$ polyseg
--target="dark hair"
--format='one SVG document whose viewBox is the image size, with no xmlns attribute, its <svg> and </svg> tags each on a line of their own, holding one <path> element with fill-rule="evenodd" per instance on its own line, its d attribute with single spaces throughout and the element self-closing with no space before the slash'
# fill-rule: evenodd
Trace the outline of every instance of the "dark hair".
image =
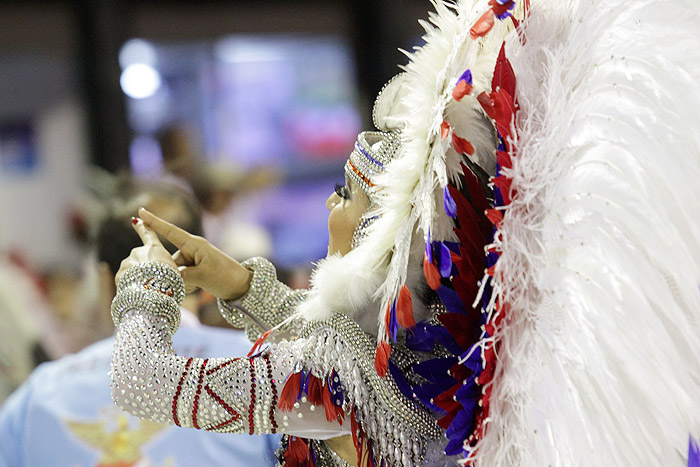
<svg viewBox="0 0 700 467">
<path fill-rule="evenodd" d="M 131 180 L 119 191 L 129 193 L 115 200 L 108 215 L 100 222 L 96 230 L 95 245 L 98 261 L 107 263 L 112 273 L 116 274 L 119 269 L 122 260 L 129 256 L 132 249 L 143 244 L 131 225 L 131 217 L 136 215 L 138 207 L 143 205 L 158 215 L 158 209 L 150 206 L 149 200 L 157 199 L 171 203 L 179 204 L 182 209 L 182 220 L 177 223 L 179 227 L 195 235 L 202 235 L 202 229 L 201 208 L 193 195 L 184 189 L 171 183 L 163 182 L 142 182 Z M 172 253 L 176 251 L 175 247 L 167 241 L 163 241 L 164 246 Z"/>
</svg>

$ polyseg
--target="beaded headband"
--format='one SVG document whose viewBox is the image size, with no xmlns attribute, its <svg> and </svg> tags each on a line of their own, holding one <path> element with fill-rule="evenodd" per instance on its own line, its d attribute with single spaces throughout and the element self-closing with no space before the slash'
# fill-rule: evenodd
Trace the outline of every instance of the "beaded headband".
<svg viewBox="0 0 700 467">
<path fill-rule="evenodd" d="M 390 132 L 366 131 L 359 134 L 354 148 L 345 165 L 345 172 L 348 178 L 365 192 L 370 200 L 370 204 L 375 204 L 378 195 L 373 182 L 376 176 L 384 172 L 386 166 L 397 154 L 401 145 L 400 130 Z"/>
<path fill-rule="evenodd" d="M 351 248 L 355 249 L 366 236 L 367 229 L 378 216 L 374 212 L 379 194 L 373 182 L 376 176 L 384 172 L 386 166 L 399 152 L 401 144 L 400 130 L 390 132 L 370 131 L 361 132 L 358 136 L 356 144 L 345 165 L 346 176 L 366 193 L 370 201 L 367 211 L 362 216 L 353 233 Z"/>
</svg>

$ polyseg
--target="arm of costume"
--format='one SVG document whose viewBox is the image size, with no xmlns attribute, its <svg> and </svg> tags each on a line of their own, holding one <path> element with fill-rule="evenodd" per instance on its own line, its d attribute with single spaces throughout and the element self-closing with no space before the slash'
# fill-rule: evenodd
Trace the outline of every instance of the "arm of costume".
<svg viewBox="0 0 700 467">
<path fill-rule="evenodd" d="M 291 412 L 279 413 L 277 406 L 279 392 L 285 378 L 291 372 L 295 351 L 304 341 L 283 342 L 261 354 L 248 358 L 189 358 L 176 355 L 172 347 L 172 337 L 179 324 L 179 304 L 184 296 L 184 285 L 178 273 L 170 266 L 154 262 L 137 264 L 128 270 L 119 282 L 117 293 L 112 305 L 112 314 L 117 330 L 112 362 L 112 397 L 119 406 L 137 416 L 158 422 L 222 432 L 249 433 L 273 433 L 279 431 L 306 437 L 325 438 L 348 434 L 348 427 L 326 421 L 322 410 L 315 412 L 308 403 L 295 404 Z"/>
<path fill-rule="evenodd" d="M 242 265 L 253 272 L 250 288 L 246 294 L 237 300 L 218 300 L 219 309 L 222 315 L 234 328 L 245 329 L 247 335 L 251 341 L 255 341 L 265 332 L 278 325 L 290 316 L 306 295 L 307 290 L 294 290 L 277 280 L 276 269 L 267 259 L 260 257 L 254 257 L 243 262 Z M 271 338 L 276 339 L 283 337 L 296 337 L 301 329 L 302 320 L 295 320 L 279 328 Z"/>
</svg>

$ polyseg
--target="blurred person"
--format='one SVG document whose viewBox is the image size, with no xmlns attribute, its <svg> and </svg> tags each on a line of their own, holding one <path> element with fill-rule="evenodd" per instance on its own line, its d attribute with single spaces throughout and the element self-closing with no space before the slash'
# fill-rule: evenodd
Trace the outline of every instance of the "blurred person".
<svg viewBox="0 0 700 467">
<path fill-rule="evenodd" d="M 279 441 L 273 436 L 236 437 L 183 429 L 138 419 L 118 409 L 110 398 L 108 373 L 114 337 L 109 337 L 86 348 L 80 352 L 40 366 L 10 398 L 0 411 L 0 466 L 11 466 L 140 465 L 165 465 L 178 466 L 201 465 L 252 466 L 273 464 L 273 448 Z M 153 184 L 146 189 L 133 182 L 124 187 L 127 195 L 99 225 L 95 239 L 96 256 L 99 262 L 97 282 L 100 288 L 101 305 L 107 308 L 115 292 L 114 277 L 122 258 L 141 241 L 131 227 L 131 213 L 139 206 L 147 206 L 178 225 L 201 233 L 201 217 L 199 206 L 190 194 L 170 184 Z M 222 356 L 232 352 L 246 352 L 251 345 L 242 332 L 209 327 L 200 324 L 195 314 L 198 298 L 192 293 L 185 301 L 182 309 L 183 325 L 173 340 L 174 349 L 205 358 Z"/>
<path fill-rule="evenodd" d="M 280 178 L 279 174 L 272 167 L 244 168 L 229 159 L 225 163 L 208 161 L 199 146 L 195 131 L 183 124 L 173 124 L 160 131 L 158 137 L 165 174 L 179 178 L 191 186 L 203 210 L 203 226 L 204 236 L 212 243 L 234 258 L 241 260 L 254 256 L 268 256 L 272 253 L 273 245 L 272 238 L 268 230 L 253 219 L 245 219 L 237 213 L 237 202 L 255 192 L 277 184 Z"/>
<path fill-rule="evenodd" d="M 38 324 L 29 310 L 47 309 L 48 305 L 44 296 L 36 283 L 24 269 L 11 260 L 10 255 L 0 255 L 0 319 L 3 323 L 0 327 L 0 406 L 11 393 L 23 382 L 33 369 L 38 355 L 43 359 L 43 351 L 39 343 L 40 331 Z"/>
</svg>

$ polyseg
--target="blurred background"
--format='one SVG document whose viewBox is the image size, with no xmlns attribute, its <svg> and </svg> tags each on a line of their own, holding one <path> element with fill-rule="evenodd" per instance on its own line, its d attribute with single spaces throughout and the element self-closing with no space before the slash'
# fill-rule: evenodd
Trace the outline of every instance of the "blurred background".
<svg viewBox="0 0 700 467">
<path fill-rule="evenodd" d="M 295 287 L 306 287 L 312 263 L 326 255 L 327 236 L 325 200 L 337 182 L 343 181 L 343 165 L 359 130 L 371 128 L 371 108 L 375 95 L 406 59 L 400 51 L 421 44 L 419 18 L 427 18 L 429 0 L 219 1 L 137 1 L 115 0 L 52 1 L 3 1 L 0 5 L 0 320 L 0 380 L 5 380 L 5 393 L 17 386 L 35 364 L 76 351 L 112 332 L 110 323 L 91 314 L 98 299 L 91 245 L 94 230 L 128 177 L 174 180 L 195 194 L 204 208 L 204 236 L 238 259 L 264 254 L 277 264 L 285 280 Z"/>
</svg>

